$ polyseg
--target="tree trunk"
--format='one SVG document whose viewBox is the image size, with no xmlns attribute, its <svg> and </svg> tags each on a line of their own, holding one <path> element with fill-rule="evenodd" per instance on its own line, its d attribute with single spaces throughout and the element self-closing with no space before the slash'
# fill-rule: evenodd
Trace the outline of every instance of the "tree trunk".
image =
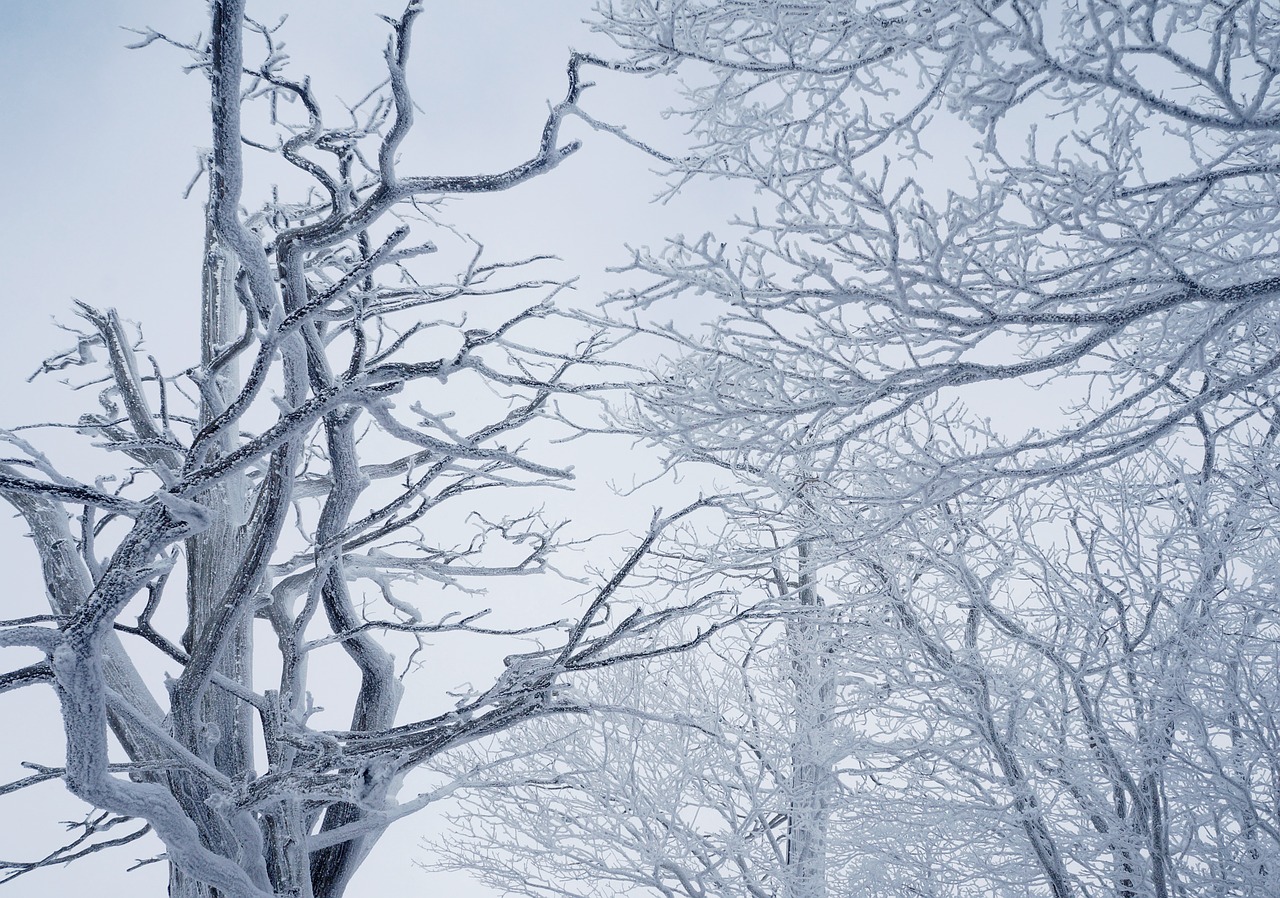
<svg viewBox="0 0 1280 898">
<path fill-rule="evenodd" d="M 233 588 L 233 581 L 244 555 L 250 484 L 242 474 L 217 484 L 197 499 L 213 517 L 210 528 L 185 540 L 188 621 L 182 648 L 191 656 L 207 648 L 214 627 Z M 206 688 L 192 731 L 175 733 L 189 749 L 237 782 L 253 769 L 252 707 L 223 688 Z M 229 253 L 219 244 L 212 213 L 216 193 L 223 188 L 216 167 L 210 165 L 210 198 L 203 269 L 201 331 L 202 364 L 208 371 L 219 350 L 237 339 L 241 314 L 235 292 L 236 267 Z M 225 822 L 204 805 L 203 786 L 187 777 L 171 786 L 198 825 L 209 847 L 228 857 L 236 856 L 235 841 Z M 228 679 L 252 689 L 252 614 L 244 614 L 227 638 L 212 670 Z M 240 385 L 234 360 L 222 367 L 202 388 L 201 427 L 215 419 L 234 398 Z M 171 865 L 169 891 L 172 898 L 216 898 L 216 891 L 185 876 Z M 229 434 L 210 450 L 210 456 L 223 455 L 234 449 L 234 436 Z"/>
<path fill-rule="evenodd" d="M 788 791 L 789 802 L 784 894 L 789 898 L 826 898 L 826 842 L 830 808 L 830 795 L 833 778 L 831 747 L 833 739 L 831 723 L 835 673 L 830 662 L 830 635 L 817 591 L 808 541 L 802 541 L 798 546 L 799 570 L 796 593 L 797 606 L 788 617 L 786 632 L 790 655 L 795 705 L 791 747 L 791 774 Z"/>
</svg>

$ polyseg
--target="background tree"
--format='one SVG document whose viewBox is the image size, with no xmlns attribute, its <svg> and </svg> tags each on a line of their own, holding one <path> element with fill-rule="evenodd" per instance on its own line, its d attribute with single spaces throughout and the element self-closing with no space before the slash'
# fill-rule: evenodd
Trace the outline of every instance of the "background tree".
<svg viewBox="0 0 1280 898">
<path fill-rule="evenodd" d="M 710 336 L 678 339 L 691 351 L 651 389 L 647 427 L 690 455 L 746 470 L 766 470 L 804 452 L 808 470 L 859 510 L 890 487 L 889 506 L 914 495 L 921 503 L 999 474 L 1046 477 L 1151 448 L 1161 451 L 1196 435 L 1196 418 L 1266 428 L 1268 387 L 1278 363 L 1268 338 L 1275 292 L 1273 207 L 1276 25 L 1265 5 L 1068 3 L 1057 16 L 1036 3 L 904 3 L 863 12 L 851 4 L 638 3 L 609 3 L 600 26 L 626 51 L 625 66 L 649 73 L 688 73 L 682 106 L 697 144 L 676 162 L 676 178 L 727 177 L 752 182 L 770 204 L 738 221 L 739 240 L 674 239 L 661 254 L 637 253 L 635 268 L 652 279 L 627 297 L 641 307 L 675 295 L 709 295 L 723 301 Z M 992 396 L 1042 407 L 1034 421 L 987 425 L 955 402 Z M 976 143 L 957 166 L 956 134 L 968 129 Z M 876 492 L 861 497 L 854 474 L 864 474 Z"/>
<path fill-rule="evenodd" d="M 869 541 L 808 560 L 812 586 L 792 577 L 776 603 L 757 603 L 752 622 L 691 655 L 574 681 L 596 711 L 591 717 L 537 720 L 452 761 L 465 769 L 488 763 L 494 778 L 465 793 L 447 863 L 499 888 L 530 895 L 613 895 L 636 888 L 660 895 L 790 895 L 856 891 L 873 896 L 1070 896 L 1270 895 L 1280 863 L 1280 822 L 1277 818 L 1276 610 L 1269 597 L 1277 568 L 1274 432 L 1252 449 L 1253 462 L 1190 476 L 1176 460 L 1144 468 L 1135 461 L 998 497 L 946 503 L 932 518 L 918 513 L 889 540 Z M 748 561 L 769 556 L 740 542 L 707 554 L 744 563 L 738 589 L 749 589 Z M 805 862 L 796 845 L 822 852 L 818 864 Z M 826 597 L 818 607 L 796 600 L 811 590 Z M 822 670 L 816 694 L 802 662 Z"/>
<path fill-rule="evenodd" d="M 672 359 L 642 391 L 625 426 L 665 447 L 674 466 L 707 462 L 757 491 L 740 509 L 744 522 L 769 518 L 798 545 L 821 546 L 816 568 L 845 567 L 840 584 L 889 617 L 895 679 L 864 734 L 927 733 L 849 762 L 858 800 L 933 837 L 904 840 L 932 851 L 897 859 L 885 894 L 1008 894 L 1161 896 L 1193 890 L 1258 896 L 1274 889 L 1274 825 L 1260 809 L 1274 797 L 1270 720 L 1273 614 L 1264 596 L 1274 573 L 1275 312 L 1276 123 L 1280 25 L 1266 4 L 1140 3 L 736 3 L 622 0 L 601 6 L 601 26 L 623 49 L 619 69 L 684 77 L 681 106 L 695 140 L 689 153 L 666 151 L 676 192 L 695 179 L 740 178 L 765 197 L 735 224 L 734 237 L 674 238 L 662 252 L 637 252 L 632 271 L 643 284 L 622 296 L 627 316 L 653 314 L 671 300 L 707 295 L 721 302 L 704 327 L 631 325 L 666 342 Z M 975 145 L 955 165 L 966 128 Z M 897 757 L 884 772 L 869 759 Z"/>
<path fill-rule="evenodd" d="M 598 390 L 603 337 L 552 319 L 559 284 L 534 270 L 541 259 L 494 263 L 435 217 L 441 197 L 506 190 L 548 171 L 578 149 L 558 134 L 584 88 L 581 56 L 568 59 L 566 97 L 550 109 L 534 154 L 504 171 L 466 176 L 408 175 L 396 158 L 415 116 L 406 73 L 419 2 L 391 20 L 384 83 L 333 121 L 306 79 L 290 78 L 277 29 L 246 16 L 243 0 L 214 0 L 209 38 L 187 44 L 148 29 L 138 43 L 180 46 L 211 84 L 212 125 L 199 354 L 184 371 L 166 375 L 117 313 L 80 304 L 84 326 L 73 349 L 44 363 L 48 372 L 102 364 L 99 410 L 82 415 L 73 427 L 109 453 L 90 478 L 73 479 L 16 429 L 2 433 L 11 453 L 0 465 L 0 492 L 26 521 L 42 568 L 50 613 L 3 622 L 0 645 L 33 658 L 0 676 L 0 691 L 52 684 L 66 727 L 66 767 L 43 767 L 5 792 L 54 778 L 104 813 L 91 817 L 78 839 L 15 874 L 156 833 L 164 843 L 173 896 L 339 896 L 386 826 L 429 803 L 449 785 L 398 802 L 403 777 L 441 751 L 537 715 L 581 707 L 557 688 L 562 673 L 655 651 L 656 632 L 674 609 L 630 609 L 628 578 L 673 517 L 655 517 L 646 535 L 583 596 L 582 614 L 549 623 L 527 606 L 499 625 L 474 598 L 487 581 L 521 583 L 549 571 L 560 525 L 537 512 L 537 490 L 568 481 L 571 472 L 528 447 L 566 430 L 552 401 Z M 495 675 L 488 686 L 402 704 L 406 674 L 432 656 L 429 642 L 446 634 L 496 639 Z M 282 187 L 250 214 L 242 210 L 251 152 Z M 423 274 L 424 257 L 458 266 L 456 277 Z M 345 701 L 349 718 L 327 721 L 321 706 Z M 518 636 L 543 639 L 552 649 L 519 652 Z M 262 56 L 246 62 L 246 37 Z M 583 590 L 562 580 L 566 600 Z"/>
<path fill-rule="evenodd" d="M 536 895 L 613 895 L 641 891 L 671 896 L 812 896 L 826 894 L 827 837 L 837 784 L 834 764 L 851 749 L 837 719 L 854 713 L 855 691 L 846 689 L 838 710 L 831 628 L 841 626 L 837 614 L 820 602 L 813 571 L 804 562 L 787 577 L 779 565 L 756 576 L 741 570 L 733 579 L 739 594 L 762 588 L 772 594 L 746 623 L 718 634 L 702 651 L 660 658 L 575 678 L 575 687 L 594 710 L 591 715 L 540 719 L 512 729 L 501 737 L 440 758 L 450 772 L 484 767 L 492 778 L 461 792 L 446 858 L 436 864 L 468 872 L 500 891 Z"/>
</svg>

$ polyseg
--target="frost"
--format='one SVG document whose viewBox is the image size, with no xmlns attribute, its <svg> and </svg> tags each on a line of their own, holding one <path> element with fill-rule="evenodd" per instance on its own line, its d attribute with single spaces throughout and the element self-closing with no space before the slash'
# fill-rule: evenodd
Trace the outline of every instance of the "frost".
<svg viewBox="0 0 1280 898">
<path fill-rule="evenodd" d="M 154 495 L 155 499 L 163 505 L 175 519 L 187 525 L 189 534 L 193 535 L 204 532 L 212 525 L 214 517 L 213 512 L 205 506 L 177 495 L 167 490 L 158 490 Z"/>
</svg>

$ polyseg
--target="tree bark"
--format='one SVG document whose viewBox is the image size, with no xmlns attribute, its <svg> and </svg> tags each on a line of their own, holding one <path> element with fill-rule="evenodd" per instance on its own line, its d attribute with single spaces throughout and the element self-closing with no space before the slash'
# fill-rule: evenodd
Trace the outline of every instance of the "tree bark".
<svg viewBox="0 0 1280 898">
<path fill-rule="evenodd" d="M 799 573 L 796 588 L 796 609 L 787 617 L 786 635 L 789 649 L 795 705 L 791 746 L 791 774 L 788 791 L 789 800 L 784 893 L 789 898 L 826 898 L 826 848 L 832 781 L 832 705 L 835 686 L 834 671 L 830 661 L 830 636 L 816 587 L 809 542 L 801 541 L 798 547 Z"/>
</svg>

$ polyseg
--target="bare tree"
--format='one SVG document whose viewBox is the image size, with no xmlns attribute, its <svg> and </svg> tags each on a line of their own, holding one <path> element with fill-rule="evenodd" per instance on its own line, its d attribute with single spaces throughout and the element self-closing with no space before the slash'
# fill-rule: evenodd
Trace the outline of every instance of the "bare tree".
<svg viewBox="0 0 1280 898">
<path fill-rule="evenodd" d="M 896 675 L 860 735 L 885 741 L 842 769 L 843 799 L 914 824 L 916 858 L 862 847 L 862 857 L 892 860 L 883 893 L 1163 896 L 1194 893 L 1263 895 L 1275 890 L 1273 605 L 1263 598 L 1275 576 L 1276 297 L 1277 125 L 1280 22 L 1268 4 L 1025 2 L 784 3 L 619 0 L 601 4 L 601 26 L 623 49 L 615 70 L 684 77 L 681 105 L 694 139 L 689 150 L 653 152 L 671 165 L 673 191 L 696 178 L 740 178 L 766 198 L 733 224 L 733 237 L 674 238 L 662 252 L 638 251 L 631 272 L 643 283 L 620 297 L 633 330 L 665 340 L 672 354 L 621 424 L 666 448 L 672 464 L 709 463 L 756 491 L 737 507 L 743 521 L 769 520 L 791 537 L 784 550 L 819 546 L 815 567 L 846 566 L 840 582 L 887 615 L 885 637 Z M 646 325 L 642 315 L 696 295 L 719 301 L 705 328 Z M 722 565 L 711 548 L 692 563 Z"/>
<path fill-rule="evenodd" d="M 812 571 L 803 565 L 801 575 L 775 581 L 768 570 L 755 588 L 783 589 L 739 627 L 721 633 L 699 652 L 659 658 L 574 679 L 576 688 L 594 710 L 590 716 L 539 719 L 440 759 L 451 772 L 484 767 L 492 777 L 462 791 L 444 857 L 434 845 L 433 865 L 465 871 L 499 890 L 538 896 L 601 896 L 643 891 L 668 896 L 819 896 L 826 893 L 827 832 L 835 798 L 837 759 L 850 749 L 836 718 L 854 713 L 850 689 L 838 713 L 830 635 L 836 614 L 819 603 Z M 745 576 L 736 585 L 740 592 L 753 588 Z"/>
<path fill-rule="evenodd" d="M 603 5 L 601 26 L 626 52 L 618 68 L 684 75 L 685 96 L 674 112 L 687 117 L 695 142 L 689 153 L 670 155 L 676 186 L 692 178 L 725 177 L 749 181 L 766 199 L 737 223 L 736 238 L 674 239 L 663 253 L 637 253 L 634 268 L 650 280 L 627 297 L 641 307 L 678 295 L 712 295 L 724 308 L 709 336 L 672 336 L 690 351 L 653 388 L 649 428 L 689 455 L 743 470 L 767 470 L 796 457 L 852 507 L 922 504 L 996 475 L 1049 476 L 1195 437 L 1198 414 L 1212 427 L 1266 417 L 1269 382 L 1280 364 L 1270 338 L 1275 301 L 1275 80 L 1280 30 L 1268 5 L 1072 3 L 1054 11 L 1038 3 L 904 2 L 864 9 L 850 3 L 802 2 L 783 4 L 623 1 Z M 956 401 L 998 395 L 1064 411 L 1026 426 L 986 424 Z"/>
<path fill-rule="evenodd" d="M 981 599 L 991 584 L 952 568 L 955 606 L 899 607 L 899 625 L 916 638 L 918 653 L 957 688 L 1016 807 L 1041 880 L 1059 897 L 1079 886 L 1048 810 L 1062 805 L 1028 785 L 1047 760 L 1009 747 L 1021 710 L 1012 695 L 999 713 L 997 679 L 971 661 L 984 635 L 1007 641 L 996 653 L 1011 691 L 1020 668 L 1005 659 L 1036 656 L 1070 686 L 1054 707 L 1067 720 L 1093 709 L 1092 750 L 1103 755 L 1110 726 L 1141 744 L 1108 760 L 1117 821 L 1095 818 L 1145 866 L 1118 859 L 1116 894 L 1173 894 L 1177 881 L 1261 894 L 1273 887 L 1240 860 L 1256 850 L 1255 796 L 1270 791 L 1269 773 L 1229 823 L 1199 829 L 1195 810 L 1175 808 L 1159 780 L 1179 738 L 1215 751 L 1232 741 L 1229 706 L 1265 704 L 1271 687 L 1250 676 L 1255 693 L 1226 698 L 1237 667 L 1257 671 L 1257 623 L 1245 612 L 1210 649 L 1202 641 L 1221 602 L 1249 610 L 1275 563 L 1269 557 L 1234 566 L 1215 553 L 1247 536 L 1206 530 L 1253 519 L 1248 540 L 1269 535 L 1276 407 L 1276 124 L 1280 26 L 1267 4 L 956 3 L 830 4 L 608 3 L 602 27 L 617 39 L 635 71 L 688 73 L 684 106 L 698 143 L 675 164 L 677 180 L 718 175 L 753 182 L 774 204 L 743 218 L 735 247 L 707 236 L 634 260 L 654 280 L 627 298 L 641 307 L 693 292 L 721 297 L 725 311 L 705 338 L 664 330 L 685 352 L 646 394 L 636 429 L 660 435 L 675 458 L 714 462 L 784 496 L 786 484 L 815 481 L 790 507 L 845 555 L 881 555 L 886 589 L 919 571 L 904 551 L 936 559 L 938 542 L 917 540 L 956 501 L 972 520 L 991 521 L 990 498 L 1068 504 L 1092 529 L 1076 536 L 1096 565 L 1092 575 L 1056 554 L 1046 536 L 1065 516 L 1030 530 L 1001 529 L 988 548 L 989 576 L 1022 578 L 1018 606 L 1058 624 L 1046 633 Z M 1144 502 L 1198 537 L 1185 542 L 1125 509 Z M 1037 426 L 986 421 L 982 405 L 1021 404 Z M 1111 707 L 1093 674 L 1128 684 L 1132 706 Z M 1217 833 L 1228 855 L 1189 862 L 1200 833 Z M 1062 610 L 1048 584 L 1068 580 L 1082 606 Z M 1061 614 L 1089 632 L 1071 652 L 1053 641 L 1070 631 Z M 1198 656 L 1211 686 L 1195 692 L 1185 665 Z M 1111 656 L 1109 627 L 1128 628 L 1129 647 Z M 1094 595 L 1113 596 L 1120 619 L 1109 625 Z M 1184 734 L 1178 714 L 1199 717 L 1206 736 Z M 1117 476 L 1134 479 L 1133 492 L 1117 507 Z M 1116 567 L 1148 589 L 1116 589 Z M 1047 672 L 1033 699 L 1047 702 L 1054 685 Z M 1211 775 L 1184 788 L 1209 794 Z M 1056 483 L 1071 499 L 1036 491 Z"/>
<path fill-rule="evenodd" d="M 950 767 L 953 781 L 982 779 L 1018 829 L 1031 874 L 1054 896 L 1101 894 L 1129 897 L 1185 894 L 1264 895 L 1272 892 L 1280 841 L 1274 813 L 1274 757 L 1276 732 L 1271 706 L 1276 687 L 1272 633 L 1276 611 L 1264 597 L 1276 567 L 1274 505 L 1257 494 L 1258 477 L 1274 478 L 1274 440 L 1265 440 L 1255 465 L 1211 481 L 1184 478 L 1176 462 L 1156 473 L 1128 463 L 1110 475 L 1073 478 L 1029 494 L 982 520 L 949 508 L 928 557 L 908 551 L 894 570 L 875 565 L 913 667 L 933 681 L 922 714 L 977 736 L 970 744 L 934 742 L 927 755 Z M 1009 885 L 1014 894 L 1031 878 L 1025 875 Z"/>
<path fill-rule="evenodd" d="M 488 762 L 495 778 L 465 794 L 448 862 L 502 889 L 533 895 L 613 895 L 638 886 L 653 894 L 765 896 L 854 892 L 871 895 L 1163 898 L 1183 894 L 1262 897 L 1274 893 L 1280 860 L 1276 635 L 1280 621 L 1270 596 L 1280 562 L 1274 498 L 1276 433 L 1260 436 L 1251 462 L 1190 478 L 1176 460 L 1144 468 L 1135 461 L 986 501 L 952 501 L 886 540 L 851 543 L 812 556 L 778 603 L 756 605 L 752 622 L 692 655 L 575 681 L 598 713 L 588 718 L 538 720 L 451 762 L 469 768 Z M 797 661 L 823 672 L 805 677 Z"/>
<path fill-rule="evenodd" d="M 537 273 L 538 259 L 496 264 L 469 248 L 455 278 L 427 279 L 413 260 L 466 248 L 435 216 L 439 198 L 509 189 L 552 169 L 579 148 L 559 133 L 582 93 L 584 56 L 568 57 L 566 97 L 551 107 L 533 153 L 507 170 L 458 177 L 402 173 L 397 153 L 415 119 L 406 73 L 419 0 L 390 20 L 384 84 L 332 121 L 306 79 L 288 75 L 276 30 L 246 16 L 244 0 L 212 0 L 210 37 L 186 44 L 149 29 L 140 42 L 182 47 L 212 86 L 212 132 L 198 358 L 186 370 L 166 375 L 117 312 L 79 305 L 85 324 L 74 350 L 45 362 L 46 371 L 75 371 L 102 354 L 101 407 L 71 425 L 105 450 L 96 481 L 68 476 L 17 430 L 2 433 L 11 453 L 0 465 L 0 493 L 25 519 L 41 563 L 50 612 L 3 623 L 0 646 L 35 649 L 42 660 L 0 675 L 0 692 L 50 683 L 65 721 L 66 767 L 41 766 L 4 792 L 56 777 L 101 812 L 75 842 L 11 873 L 58 863 L 153 832 L 164 842 L 172 896 L 338 898 L 385 827 L 431 802 L 450 787 L 397 800 L 403 777 L 440 752 L 542 714 L 582 708 L 557 686 L 563 673 L 682 645 L 680 634 L 655 635 L 672 609 L 631 607 L 627 581 L 665 527 L 694 508 L 654 520 L 619 565 L 583 594 L 580 615 L 547 623 L 529 604 L 508 623 L 491 623 L 475 597 L 504 581 L 525 596 L 533 577 L 548 573 L 560 526 L 537 512 L 536 490 L 569 481 L 569 467 L 539 459 L 536 447 L 567 427 L 553 403 L 603 388 L 596 361 L 607 341 L 564 322 L 547 327 L 561 283 Z M 527 636 L 553 648 L 509 654 L 491 685 L 402 707 L 405 675 L 430 653 L 427 641 L 452 633 L 493 638 L 510 653 Z M 303 182 L 296 199 L 272 198 L 246 215 L 247 153 Z M 319 726 L 319 705 L 339 702 L 354 691 L 346 726 Z M 316 669 L 342 666 L 354 689 Z M 245 61 L 246 40 L 263 50 L 258 62 Z M 583 588 L 555 578 L 567 601 Z M 338 681 L 332 701 L 311 694 Z M 440 242 L 409 237 L 425 228 Z"/>
</svg>

